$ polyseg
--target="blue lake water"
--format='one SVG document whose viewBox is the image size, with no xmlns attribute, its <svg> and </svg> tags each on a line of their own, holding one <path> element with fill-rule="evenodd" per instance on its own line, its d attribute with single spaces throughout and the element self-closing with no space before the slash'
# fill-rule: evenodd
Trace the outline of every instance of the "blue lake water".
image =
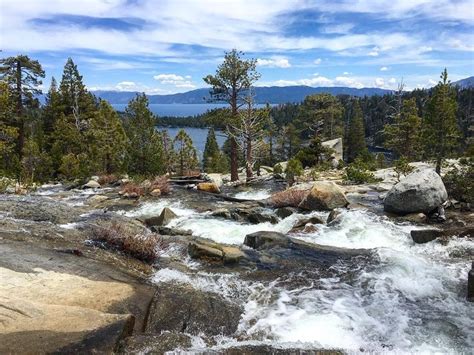
<svg viewBox="0 0 474 355">
<path fill-rule="evenodd" d="M 211 109 L 227 107 L 229 106 L 226 104 L 213 104 L 150 104 L 149 109 L 155 114 L 159 116 L 169 116 L 182 117 L 193 116 L 204 113 Z M 125 111 L 127 104 L 113 104 L 112 106 L 118 111 Z"/>
</svg>

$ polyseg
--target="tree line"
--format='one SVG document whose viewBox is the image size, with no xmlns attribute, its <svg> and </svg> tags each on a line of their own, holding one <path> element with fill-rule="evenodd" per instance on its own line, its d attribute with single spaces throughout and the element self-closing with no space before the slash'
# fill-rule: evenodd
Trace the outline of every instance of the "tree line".
<svg viewBox="0 0 474 355">
<path fill-rule="evenodd" d="M 86 89 L 82 77 L 72 59 L 67 59 L 59 85 L 53 77 L 44 105 L 40 105 L 37 96 L 45 74 L 39 62 L 31 59 L 27 56 L 21 55 L 0 60 L 0 113 L 0 175 L 13 177 L 26 182 L 82 178 L 93 175 L 130 173 L 135 176 L 161 175 L 172 170 L 182 175 L 198 168 L 197 154 L 190 138 L 183 129 L 172 141 L 166 131 L 155 130 L 156 117 L 149 109 L 146 94 L 138 94 L 127 106 L 121 117 L 108 102 L 98 99 Z"/>
<path fill-rule="evenodd" d="M 201 168 L 207 172 L 230 172 L 233 182 L 239 178 L 239 167 L 244 167 L 247 179 L 251 179 L 262 164 L 271 166 L 280 161 L 291 161 L 288 165 L 297 170 L 307 167 L 324 166 L 326 158 L 330 153 L 322 141 L 338 138 L 344 139 L 344 163 L 373 161 L 374 157 L 368 151 L 368 145 L 381 145 L 393 151 L 397 157 L 407 161 L 435 159 L 439 170 L 444 159 L 451 156 L 472 155 L 474 148 L 469 134 L 472 129 L 472 107 L 473 89 L 458 89 L 450 84 L 446 69 L 442 72 L 439 83 L 431 90 L 404 91 L 402 83 L 393 95 L 367 97 L 335 96 L 328 94 L 309 95 L 302 103 L 255 108 L 252 89 L 260 76 L 256 69 L 256 59 L 245 59 L 242 52 L 233 50 L 225 54 L 223 63 L 218 66 L 214 75 L 209 75 L 202 79 L 211 87 L 210 94 L 215 101 L 226 102 L 228 107 L 210 111 L 196 120 L 200 125 L 210 126 L 202 163 L 198 162 L 197 154 L 190 137 L 182 129 L 172 141 L 166 130 L 157 130 L 156 125 L 170 124 L 170 118 L 161 120 L 150 111 L 146 94 L 139 94 L 130 101 L 124 112 L 118 114 L 106 101 L 98 99 L 86 89 L 82 77 L 72 59 L 67 59 L 59 85 L 53 77 L 44 105 L 40 105 L 37 98 L 45 74 L 39 62 L 23 55 L 0 59 L 0 174 L 28 181 L 47 181 L 53 179 L 71 179 L 93 175 L 127 173 L 137 176 L 160 175 L 166 173 L 187 174 Z M 217 143 L 214 128 L 224 131 L 228 138 L 221 150 Z"/>
</svg>

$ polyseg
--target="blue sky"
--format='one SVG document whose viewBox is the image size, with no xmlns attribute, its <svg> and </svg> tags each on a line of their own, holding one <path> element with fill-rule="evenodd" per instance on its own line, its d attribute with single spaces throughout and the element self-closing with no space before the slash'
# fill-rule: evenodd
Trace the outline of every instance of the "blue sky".
<svg viewBox="0 0 474 355">
<path fill-rule="evenodd" d="M 182 92 L 205 86 L 201 78 L 215 71 L 216 67 L 222 60 L 224 51 L 236 48 L 245 52 L 247 57 L 258 59 L 258 69 L 262 76 L 258 85 L 280 85 L 341 86 L 395 88 L 402 78 L 408 89 L 433 86 L 438 80 L 441 70 L 447 66 L 452 81 L 474 75 L 474 2 L 470 0 L 367 0 L 317 0 L 81 0 L 0 0 L 0 47 L 5 57 L 22 53 L 39 60 L 46 71 L 45 87 L 48 87 L 52 74 L 59 80 L 67 57 L 73 57 L 89 89 L 100 89 L 142 91 L 153 94 Z"/>
</svg>

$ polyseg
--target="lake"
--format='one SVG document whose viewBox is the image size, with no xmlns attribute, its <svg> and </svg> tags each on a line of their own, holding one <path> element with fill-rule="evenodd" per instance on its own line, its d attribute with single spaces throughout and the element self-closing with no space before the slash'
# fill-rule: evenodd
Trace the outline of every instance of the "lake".
<svg viewBox="0 0 474 355">
<path fill-rule="evenodd" d="M 205 104 L 150 104 L 149 108 L 155 115 L 162 116 L 168 116 L 183 117 L 199 115 L 204 113 L 211 109 L 228 107 L 228 104 L 221 104 L 207 103 Z M 111 104 L 117 111 L 124 111 L 128 104 Z"/>
</svg>

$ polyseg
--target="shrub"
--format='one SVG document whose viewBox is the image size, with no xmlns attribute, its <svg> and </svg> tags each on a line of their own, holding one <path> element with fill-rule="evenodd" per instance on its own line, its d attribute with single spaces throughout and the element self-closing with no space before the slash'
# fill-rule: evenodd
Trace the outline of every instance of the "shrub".
<svg viewBox="0 0 474 355">
<path fill-rule="evenodd" d="M 407 159 L 406 158 L 402 156 L 397 160 L 395 162 L 394 170 L 397 175 L 397 181 L 400 181 L 401 175 L 406 176 L 411 173 L 414 169 L 414 167 L 410 166 Z"/>
<path fill-rule="evenodd" d="M 102 185 L 107 185 L 116 183 L 119 179 L 116 175 L 112 174 L 105 174 L 107 175 L 103 175 L 99 176 L 98 183 Z"/>
<path fill-rule="evenodd" d="M 343 178 L 345 181 L 354 183 L 359 184 L 366 183 L 370 183 L 379 181 L 379 179 L 376 179 L 373 173 L 369 171 L 369 166 L 365 162 L 358 158 L 354 162 L 348 165 L 345 169 L 345 174 Z"/>
<path fill-rule="evenodd" d="M 123 195 L 128 194 L 128 195 L 133 194 L 135 194 L 139 197 L 144 195 L 145 193 L 145 189 L 137 183 L 135 182 L 130 182 L 122 186 L 120 193 Z"/>
<path fill-rule="evenodd" d="M 133 257 L 148 263 L 152 263 L 158 256 L 159 247 L 163 247 L 164 242 L 158 235 L 153 233 L 144 231 L 141 233 L 136 233 L 136 231 L 122 223 L 115 221 L 111 221 L 105 225 L 99 226 L 97 225 L 92 228 L 91 240 L 102 242 L 113 248 Z"/>
<path fill-rule="evenodd" d="M 276 193 L 272 195 L 270 199 L 272 206 L 276 208 L 285 207 L 298 207 L 298 206 L 308 194 L 308 190 L 288 189 L 287 190 Z"/>
<path fill-rule="evenodd" d="M 460 160 L 460 167 L 454 167 L 443 177 L 443 181 L 446 187 L 449 196 L 459 201 L 471 203 L 474 203 L 474 159 L 466 159 Z"/>
<path fill-rule="evenodd" d="M 159 176 L 161 177 L 157 177 L 153 180 L 149 189 L 149 193 L 150 192 L 156 189 L 159 189 L 163 195 L 169 194 L 171 192 L 171 188 L 169 184 L 168 177 L 166 176 Z"/>
<path fill-rule="evenodd" d="M 304 172 L 302 164 L 298 159 L 294 158 L 289 160 L 285 171 L 286 174 L 286 178 L 290 186 L 294 184 L 296 177 L 301 176 Z"/>
<path fill-rule="evenodd" d="M 281 165 L 282 164 L 276 164 L 273 169 L 273 173 L 276 175 L 281 175 L 283 173 L 283 169 Z"/>
</svg>

